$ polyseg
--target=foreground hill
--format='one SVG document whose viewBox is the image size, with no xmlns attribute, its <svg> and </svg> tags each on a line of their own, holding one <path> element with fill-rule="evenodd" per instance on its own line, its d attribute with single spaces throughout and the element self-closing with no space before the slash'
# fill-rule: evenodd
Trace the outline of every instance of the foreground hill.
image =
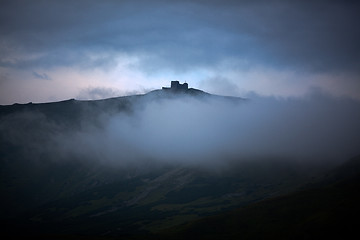
<svg viewBox="0 0 360 240">
<path fill-rule="evenodd" d="M 120 169 L 107 170 L 103 172 L 88 169 L 84 175 L 76 175 L 75 181 L 66 175 L 66 169 L 57 167 L 53 168 L 53 174 L 63 174 L 63 180 L 72 181 L 59 187 L 60 180 L 56 176 L 32 175 L 42 179 L 37 185 L 26 184 L 29 195 L 13 196 L 18 201 L 7 205 L 2 201 L 2 206 L 8 210 L 21 206 L 38 192 L 36 187 L 41 186 L 48 190 L 55 188 L 59 193 L 36 207 L 31 207 L 22 212 L 2 214 L 2 235 L 20 236 L 35 236 L 39 238 L 66 239 L 176 239 L 314 239 L 333 236 L 344 237 L 356 233 L 356 218 L 359 214 L 360 156 L 343 165 L 314 180 L 304 176 L 304 171 L 300 171 L 297 166 L 274 161 L 264 161 L 259 165 L 252 163 L 243 164 L 221 173 L 207 172 L 200 170 L 169 167 L 142 173 L 131 172 Z M 86 183 L 84 189 L 71 194 L 61 192 L 73 189 L 75 184 Z M 99 182 L 106 174 L 108 182 Z M 4 196 L 9 197 L 12 193 L 7 192 Z M 75 170 L 84 170 L 72 165 Z M 114 181 L 109 178 L 119 176 Z"/>
<path fill-rule="evenodd" d="M 276 161 L 265 160 L 262 165 L 249 162 L 218 172 L 205 171 L 201 169 L 171 166 L 155 168 L 151 166 L 149 171 L 139 172 L 135 169 L 111 168 L 74 164 L 48 165 L 41 168 L 27 164 L 25 168 L 21 166 L 5 175 L 5 185 L 2 189 L 5 197 L 1 203 L 3 225 L 7 231 L 20 234 L 41 236 L 46 235 L 60 235 L 117 236 L 128 237 L 141 234 L 155 234 L 173 226 L 177 226 L 189 221 L 281 194 L 286 193 L 297 188 L 309 180 L 310 176 L 304 174 L 305 170 L 298 170 L 299 166 Z"/>
<path fill-rule="evenodd" d="M 269 199 L 214 216 L 204 218 L 175 229 L 171 229 L 164 233 L 164 238 L 179 239 L 323 239 L 328 238 L 349 239 L 358 235 L 358 217 L 360 213 L 360 155 L 335 170 L 330 172 L 321 182 L 302 190 L 286 195 Z"/>
</svg>

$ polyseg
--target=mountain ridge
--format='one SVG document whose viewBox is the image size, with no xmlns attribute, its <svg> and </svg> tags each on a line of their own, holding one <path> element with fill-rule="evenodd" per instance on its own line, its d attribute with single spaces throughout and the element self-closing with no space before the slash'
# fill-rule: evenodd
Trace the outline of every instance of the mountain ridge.
<svg viewBox="0 0 360 240">
<path fill-rule="evenodd" d="M 72 103 L 75 102 L 100 102 L 126 99 L 128 98 L 151 97 L 149 96 L 161 97 L 165 97 L 163 98 L 170 97 L 190 96 L 199 97 L 210 97 L 222 99 L 245 100 L 245 98 L 238 97 L 232 96 L 227 96 L 212 94 L 206 92 L 199 89 L 194 88 L 190 88 L 184 91 L 167 91 L 163 89 L 157 89 L 147 92 L 148 93 L 129 95 L 121 96 L 105 98 L 101 99 L 87 100 L 76 99 L 74 98 L 56 101 L 50 102 L 39 102 L 17 103 L 2 105 L 0 103 L 0 110 L 5 107 L 14 106 L 22 106 L 22 107 L 35 105 L 48 104 Z"/>
</svg>

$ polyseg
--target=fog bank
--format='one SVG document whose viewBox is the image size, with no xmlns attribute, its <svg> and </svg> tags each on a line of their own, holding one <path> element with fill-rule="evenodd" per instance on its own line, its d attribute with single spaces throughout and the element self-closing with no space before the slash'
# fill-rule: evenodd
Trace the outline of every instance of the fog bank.
<svg viewBox="0 0 360 240">
<path fill-rule="evenodd" d="M 181 96 L 169 98 L 149 97 L 142 97 L 138 100 L 131 102 L 131 111 L 118 111 L 114 113 L 96 112 L 90 118 L 86 116 L 77 121 L 76 127 L 70 127 L 66 124 L 49 118 L 41 112 L 14 113 L 0 118 L 2 142 L 20 147 L 28 158 L 37 159 L 44 157 L 58 161 L 77 159 L 85 161 L 99 161 L 105 164 L 128 165 L 140 164 L 144 161 L 151 161 L 163 163 L 208 166 L 221 164 L 231 160 L 242 161 L 251 158 L 267 158 L 274 157 L 292 159 L 299 161 L 324 161 L 345 160 L 360 153 L 360 103 L 354 100 L 345 98 L 335 98 L 320 91 L 314 91 L 305 97 L 283 99 L 253 95 L 247 99 L 236 103 L 232 101 L 210 97 Z"/>
</svg>

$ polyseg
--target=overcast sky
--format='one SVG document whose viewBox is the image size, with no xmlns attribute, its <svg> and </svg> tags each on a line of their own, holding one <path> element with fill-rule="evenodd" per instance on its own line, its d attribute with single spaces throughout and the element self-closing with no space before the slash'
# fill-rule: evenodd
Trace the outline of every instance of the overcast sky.
<svg viewBox="0 0 360 240">
<path fill-rule="evenodd" d="M 320 88 L 332 94 L 360 99 L 360 5 L 358 1 L 206 1 L 199 0 L 185 1 L 84 1 L 0 0 L 0 104 L 55 101 L 72 98 L 83 99 L 94 99 L 145 92 L 169 85 L 171 80 L 187 81 L 190 86 L 217 94 L 243 96 L 250 92 L 268 96 L 302 96 L 313 88 Z"/>
</svg>

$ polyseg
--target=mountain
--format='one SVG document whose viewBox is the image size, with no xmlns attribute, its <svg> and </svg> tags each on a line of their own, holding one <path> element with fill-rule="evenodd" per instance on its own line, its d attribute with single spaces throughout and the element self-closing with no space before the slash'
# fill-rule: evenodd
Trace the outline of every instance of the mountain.
<svg viewBox="0 0 360 240">
<path fill-rule="evenodd" d="M 261 215 L 262 209 L 277 209 L 289 201 L 289 211 L 297 211 L 293 201 L 309 201 L 318 204 L 335 192 L 334 181 L 343 179 L 355 167 L 345 167 L 328 173 L 327 177 L 321 177 L 330 167 L 315 163 L 305 163 L 275 156 L 259 157 L 242 157 L 226 152 L 211 152 L 215 145 L 205 145 L 204 149 L 211 153 L 204 154 L 191 146 L 204 146 L 198 140 L 213 140 L 214 136 L 205 131 L 199 131 L 195 135 L 191 133 L 215 118 L 222 118 L 221 109 L 245 103 L 245 99 L 212 95 L 196 89 L 180 90 L 175 91 L 163 89 L 150 92 L 146 94 L 92 101 L 67 100 L 62 102 L 0 106 L 0 175 L 2 196 L 0 204 L 1 235 L 6 236 L 34 236 L 38 238 L 69 239 L 89 238 L 100 239 L 115 239 L 172 238 L 197 236 L 201 238 L 211 236 L 220 238 L 236 236 L 242 236 L 244 230 L 249 237 L 259 230 L 250 221 L 269 223 L 274 219 Z M 291 221 L 279 215 L 280 220 L 274 223 L 273 228 L 289 225 L 292 230 Z M 170 142 L 182 143 L 180 135 L 188 140 L 189 135 L 197 137 L 185 147 L 180 144 L 166 144 Z M 152 143 L 154 135 L 162 135 L 160 152 Z M 344 187 L 340 185 L 345 197 L 338 201 L 351 200 L 352 192 L 346 193 Z M 308 213 L 301 204 L 297 210 L 305 214 L 297 217 L 302 220 Z M 238 213 L 247 216 L 238 221 Z M 208 222 L 216 226 L 208 230 Z M 214 128 L 218 125 L 209 125 L 206 130 Z M 215 144 L 223 144 L 221 138 Z M 324 218 L 332 220 L 325 213 Z"/>
</svg>

